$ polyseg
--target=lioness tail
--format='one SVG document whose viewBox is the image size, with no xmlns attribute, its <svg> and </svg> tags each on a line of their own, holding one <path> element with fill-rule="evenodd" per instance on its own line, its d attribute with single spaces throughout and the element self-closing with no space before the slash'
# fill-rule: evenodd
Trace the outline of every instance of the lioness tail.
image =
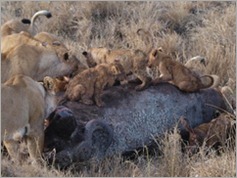
<svg viewBox="0 0 237 178">
<path fill-rule="evenodd" d="M 45 16 L 48 18 L 51 18 L 52 16 L 51 12 L 50 12 L 46 10 L 41 10 L 37 12 L 32 16 L 31 20 L 31 24 L 30 28 L 32 32 L 33 35 L 35 35 L 35 32 L 36 34 L 34 27 L 35 29 L 35 24 L 34 24 L 36 19 L 40 16 L 44 15 Z"/>
</svg>

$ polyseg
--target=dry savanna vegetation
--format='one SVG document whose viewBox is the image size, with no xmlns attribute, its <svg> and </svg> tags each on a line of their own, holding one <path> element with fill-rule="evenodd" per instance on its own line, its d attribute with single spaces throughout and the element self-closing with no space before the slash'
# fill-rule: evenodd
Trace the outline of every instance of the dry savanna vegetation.
<svg viewBox="0 0 237 178">
<path fill-rule="evenodd" d="M 236 66 L 235 62 L 236 54 L 236 3 L 232 1 L 214 1 L 200 2 L 196 1 L 190 2 L 131 2 L 75 2 L 1 2 L 1 24 L 13 18 L 30 18 L 36 11 L 44 9 L 48 10 L 52 13 L 53 17 L 49 19 L 42 17 L 37 20 L 38 31 L 46 31 L 58 35 L 62 40 L 76 55 L 84 64 L 85 62 L 82 52 L 92 47 L 107 47 L 111 49 L 125 48 L 132 49 L 144 49 L 146 44 L 139 37 L 136 32 L 139 28 L 143 28 L 151 33 L 154 43 L 154 47 L 161 47 L 176 60 L 178 60 L 184 63 L 192 57 L 199 55 L 203 56 L 208 60 L 207 67 L 207 73 L 217 75 L 221 78 L 220 85 L 224 86 L 230 77 L 236 82 Z M 190 156 L 182 150 L 182 141 L 179 135 L 179 131 L 175 128 L 173 133 L 166 133 L 164 137 L 157 139 L 159 148 L 151 153 L 145 147 L 143 154 L 138 153 L 135 159 L 126 159 L 120 156 L 115 156 L 111 158 L 107 158 L 101 162 L 94 160 L 88 163 L 80 163 L 73 165 L 67 170 L 58 170 L 51 166 L 34 166 L 26 163 L 19 165 L 15 165 L 10 162 L 7 156 L 2 153 L 1 175 L 5 177 L 12 176 L 16 176 L 20 177 L 27 176 L 60 177 L 67 176 L 107 176 L 114 177 L 121 176 L 125 177 L 132 176 L 156 176 L 154 177 L 165 176 L 171 177 L 178 176 L 203 176 L 208 176 L 215 177 L 219 176 L 228 177 L 236 176 L 236 158 L 235 149 L 227 145 L 218 154 L 212 150 L 207 153 L 203 146 L 197 154 Z M 235 84 L 231 89 L 236 92 Z"/>
</svg>

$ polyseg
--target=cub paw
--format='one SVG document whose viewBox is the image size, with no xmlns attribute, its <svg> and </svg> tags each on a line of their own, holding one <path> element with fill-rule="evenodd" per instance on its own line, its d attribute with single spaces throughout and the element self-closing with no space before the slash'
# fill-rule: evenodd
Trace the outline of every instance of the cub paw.
<svg viewBox="0 0 237 178">
<path fill-rule="evenodd" d="M 137 91 L 141 91 L 145 89 L 146 87 L 142 85 L 139 85 L 135 87 L 136 92 Z"/>
</svg>

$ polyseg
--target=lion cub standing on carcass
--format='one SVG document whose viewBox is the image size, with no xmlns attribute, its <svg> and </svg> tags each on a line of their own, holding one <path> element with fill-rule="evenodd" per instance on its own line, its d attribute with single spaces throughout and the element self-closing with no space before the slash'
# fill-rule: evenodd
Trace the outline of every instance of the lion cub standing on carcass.
<svg viewBox="0 0 237 178">
<path fill-rule="evenodd" d="M 37 161 L 41 159 L 41 153 L 43 149 L 44 139 L 44 120 L 56 107 L 56 102 L 55 95 L 46 87 L 27 76 L 21 75 L 15 75 L 1 85 L 2 98 L 1 99 L 2 110 L 1 125 L 1 140 L 5 146 L 9 154 L 14 161 L 21 161 L 21 153 L 19 153 L 19 142 L 26 140 L 30 156 L 33 161 Z"/>
<path fill-rule="evenodd" d="M 91 48 L 88 52 L 84 51 L 82 54 L 86 57 L 87 63 L 89 67 L 93 67 L 98 64 L 105 63 L 110 63 L 114 62 L 115 59 L 120 59 L 122 65 L 123 65 L 126 75 L 132 74 L 136 76 L 143 83 L 135 87 L 136 90 L 143 90 L 148 87 L 151 81 L 151 79 L 146 71 L 147 61 L 147 56 L 151 49 L 152 49 L 153 43 L 151 39 L 151 35 L 146 32 L 142 29 L 137 30 L 137 34 L 147 39 L 144 40 L 148 41 L 147 48 L 146 50 L 140 50 L 122 49 L 110 50 L 104 47 L 95 48 Z"/>
<path fill-rule="evenodd" d="M 172 59 L 169 55 L 165 54 L 162 50 L 157 49 L 153 49 L 150 53 L 149 56 L 148 67 L 152 67 L 157 66 L 159 70 L 160 74 L 161 75 L 152 82 L 154 83 L 165 82 L 169 82 L 173 84 L 179 88 L 181 90 L 187 92 L 194 92 L 199 90 L 200 89 L 208 88 L 212 86 L 212 85 L 216 85 L 215 83 L 218 77 L 219 76 L 211 75 L 206 75 L 200 76 L 195 72 L 189 69 L 179 62 Z"/>
<path fill-rule="evenodd" d="M 110 64 L 102 64 L 95 66 L 97 67 L 87 69 L 80 73 L 70 80 L 67 86 L 67 89 L 65 93 L 65 99 L 74 100 L 78 100 L 85 104 L 89 105 L 93 104 L 92 98 L 93 96 L 96 104 L 96 105 L 100 107 L 104 105 L 104 104 L 101 99 L 101 95 L 104 88 L 108 85 L 108 86 L 112 86 L 114 83 L 116 79 L 121 80 L 123 80 L 125 76 L 124 70 L 122 65 L 121 65 L 119 61 L 116 61 Z"/>
</svg>

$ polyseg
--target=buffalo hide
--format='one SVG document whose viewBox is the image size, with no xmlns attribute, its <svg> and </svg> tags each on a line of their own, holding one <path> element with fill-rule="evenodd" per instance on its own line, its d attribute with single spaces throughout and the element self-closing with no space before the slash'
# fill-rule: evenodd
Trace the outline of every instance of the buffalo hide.
<svg viewBox="0 0 237 178">
<path fill-rule="evenodd" d="M 62 158 L 65 166 L 65 160 L 71 160 L 67 163 L 89 159 L 96 156 L 103 157 L 131 151 L 137 148 L 150 144 L 154 137 L 158 136 L 171 129 L 178 123 L 180 116 L 183 116 L 188 119 L 191 127 L 193 128 L 202 123 L 209 122 L 214 116 L 216 109 L 220 108 L 226 110 L 226 105 L 220 93 L 214 89 L 206 89 L 193 93 L 186 93 L 181 91 L 171 84 L 166 83 L 162 83 L 156 86 L 152 86 L 145 90 L 140 92 L 133 90 L 131 85 L 123 86 L 116 86 L 104 91 L 102 99 L 105 103 L 104 107 L 100 108 L 94 105 L 90 106 L 85 105 L 78 102 L 73 102 L 69 101 L 64 105 L 73 111 L 76 120 L 85 123 L 84 128 L 85 128 L 83 141 L 80 143 L 76 143 L 75 146 L 68 148 L 58 154 L 58 163 Z M 91 130 L 99 132 L 95 134 L 91 133 L 85 137 L 85 134 Z M 100 125 L 102 129 L 93 129 L 94 125 Z M 91 120 L 94 121 L 87 126 L 86 123 Z M 182 131 L 185 129 L 180 126 L 180 130 Z M 86 157 L 82 150 L 85 150 Z M 86 146 L 91 148 L 85 149 Z"/>
</svg>

